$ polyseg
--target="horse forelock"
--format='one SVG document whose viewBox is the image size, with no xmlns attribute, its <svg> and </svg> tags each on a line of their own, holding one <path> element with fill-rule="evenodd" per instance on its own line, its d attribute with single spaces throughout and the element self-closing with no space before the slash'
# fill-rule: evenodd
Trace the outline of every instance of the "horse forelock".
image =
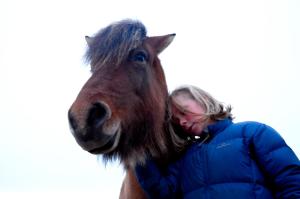
<svg viewBox="0 0 300 199">
<path fill-rule="evenodd" d="M 101 30 L 92 38 L 92 42 L 90 43 L 85 55 L 87 63 L 91 61 L 92 65 L 99 65 L 100 62 L 102 66 L 107 63 L 113 63 L 114 65 L 118 65 L 128 56 L 130 51 L 136 48 L 141 45 L 146 37 L 147 32 L 145 26 L 141 22 L 133 20 L 123 20 L 119 22 L 114 23 Z"/>
</svg>

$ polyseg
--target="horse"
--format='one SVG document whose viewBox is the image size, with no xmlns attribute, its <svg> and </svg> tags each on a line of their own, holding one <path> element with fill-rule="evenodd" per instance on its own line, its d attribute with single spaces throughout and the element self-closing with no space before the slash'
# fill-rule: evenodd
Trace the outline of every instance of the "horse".
<svg viewBox="0 0 300 199">
<path fill-rule="evenodd" d="M 164 72 L 158 55 L 173 41 L 175 34 L 171 34 L 159 36 L 148 36 L 144 24 L 138 20 L 126 19 L 113 23 L 102 29 L 92 37 L 85 36 L 88 48 L 85 56 L 91 67 L 91 76 L 83 86 L 68 112 L 69 125 L 76 142 L 85 150 L 92 154 L 101 154 L 105 162 L 111 160 L 119 160 L 124 166 L 126 173 L 120 193 L 120 199 L 142 199 L 147 197 L 139 185 L 135 176 L 134 169 L 137 164 L 144 164 L 148 156 L 162 165 L 173 158 L 176 153 L 176 148 L 181 140 L 173 133 L 170 127 L 168 108 L 168 90 Z"/>
</svg>

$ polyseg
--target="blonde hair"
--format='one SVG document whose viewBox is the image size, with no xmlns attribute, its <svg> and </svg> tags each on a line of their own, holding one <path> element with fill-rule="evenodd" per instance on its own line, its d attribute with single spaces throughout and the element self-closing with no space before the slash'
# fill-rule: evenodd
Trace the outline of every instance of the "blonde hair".
<svg viewBox="0 0 300 199">
<path fill-rule="evenodd" d="M 205 91 L 195 86 L 190 85 L 186 85 L 176 88 L 170 95 L 170 106 L 174 106 L 183 109 L 183 107 L 181 107 L 176 103 L 174 98 L 179 95 L 186 95 L 191 99 L 196 101 L 201 107 L 205 109 L 206 113 L 205 113 L 212 121 L 223 120 L 227 118 L 232 119 L 233 119 L 233 117 L 231 111 L 232 109 L 230 105 L 224 106 L 224 104 L 214 98 L 212 95 Z M 172 111 L 171 114 L 172 116 Z"/>
</svg>

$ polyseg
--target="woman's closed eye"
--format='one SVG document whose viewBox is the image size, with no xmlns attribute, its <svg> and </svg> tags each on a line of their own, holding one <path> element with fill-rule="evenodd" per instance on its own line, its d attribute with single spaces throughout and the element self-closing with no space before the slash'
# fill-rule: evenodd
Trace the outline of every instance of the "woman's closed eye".
<svg viewBox="0 0 300 199">
<path fill-rule="evenodd" d="M 176 117 L 173 116 L 172 118 L 172 122 L 176 124 L 180 124 L 180 118 Z"/>
</svg>

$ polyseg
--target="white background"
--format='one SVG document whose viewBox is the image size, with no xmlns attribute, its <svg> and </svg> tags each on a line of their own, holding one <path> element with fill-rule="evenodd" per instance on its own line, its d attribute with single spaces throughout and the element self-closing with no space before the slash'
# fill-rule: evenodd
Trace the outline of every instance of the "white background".
<svg viewBox="0 0 300 199">
<path fill-rule="evenodd" d="M 83 57 L 86 47 L 84 36 L 91 35 L 112 22 L 126 18 L 140 19 L 148 29 L 149 36 L 177 33 L 174 41 L 160 56 L 165 72 L 170 91 L 181 84 L 194 84 L 208 91 L 218 99 L 233 106 L 233 112 L 237 121 L 254 120 L 269 124 L 279 132 L 299 157 L 300 153 L 300 133 L 299 128 L 300 96 L 299 92 L 300 78 L 300 0 L 286 0 L 212 0 L 178 1 L 174 0 L 98 1 L 53 0 L 49 1 L 35 0 L 1 0 L 0 5 L 0 157 L 0 198 L 22 198 L 27 196 L 33 198 L 118 198 L 119 191 L 124 174 L 121 166 L 116 162 L 104 166 L 100 159 L 82 150 L 76 143 L 70 133 L 67 118 L 67 111 L 83 84 L 89 77 L 89 66 L 84 64 Z"/>
</svg>

